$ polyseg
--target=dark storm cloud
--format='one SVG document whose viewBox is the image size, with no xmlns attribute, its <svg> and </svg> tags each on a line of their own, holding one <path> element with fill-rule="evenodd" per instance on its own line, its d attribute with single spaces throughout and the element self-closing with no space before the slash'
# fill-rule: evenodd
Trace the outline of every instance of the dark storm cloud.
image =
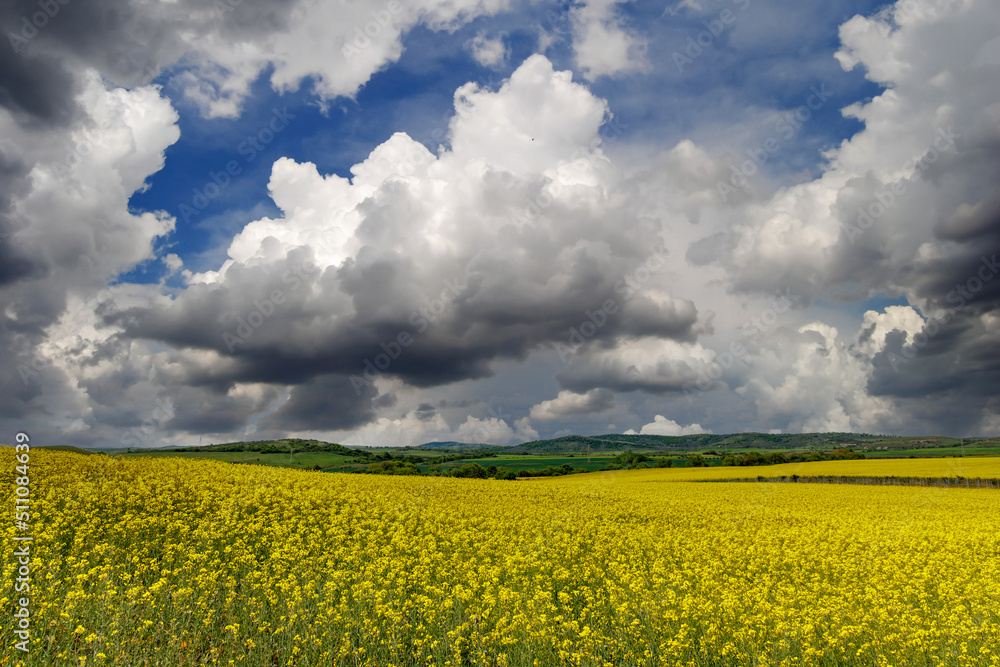
<svg viewBox="0 0 1000 667">
<path fill-rule="evenodd" d="M 65 69 L 60 59 L 50 55 L 19 55 L 12 52 L 9 44 L 0 43 L 0 106 L 10 111 L 14 117 L 26 125 L 65 125 L 73 119 L 78 111 L 75 97 L 78 91 L 76 81 Z"/>
<path fill-rule="evenodd" d="M 427 421 L 433 418 L 437 413 L 436 408 L 428 403 L 422 403 L 412 412 L 420 421 Z"/>
<path fill-rule="evenodd" d="M 174 346 L 213 350 L 237 363 L 220 376 L 207 367 L 202 378 L 188 377 L 189 382 L 222 381 L 297 383 L 330 373 L 362 376 L 367 383 L 382 374 L 400 377 L 413 386 L 425 387 L 491 375 L 490 363 L 501 358 L 523 358 L 534 348 L 568 341 L 571 331 L 604 303 L 617 299 L 616 314 L 609 315 L 592 341 L 610 344 L 617 336 L 656 336 L 691 342 L 696 336 L 698 313 L 691 302 L 679 299 L 659 304 L 641 293 L 626 303 L 615 289 L 617 271 L 595 271 L 589 263 L 580 262 L 568 289 L 541 296 L 537 286 L 521 285 L 508 266 L 491 274 L 477 273 L 467 279 L 443 280 L 444 288 L 428 287 L 425 293 L 448 295 L 448 302 L 421 308 L 405 296 L 421 283 L 433 285 L 434 281 L 416 271 L 411 258 L 382 258 L 376 263 L 350 262 L 321 272 L 310 264 L 309 251 L 298 248 L 284 261 L 250 267 L 237 263 L 230 267 L 222 284 L 190 286 L 172 302 L 150 309 L 133 309 L 107 315 L 107 323 L 123 325 L 123 337 L 155 340 Z M 437 275 L 460 275 L 457 270 Z"/>
<path fill-rule="evenodd" d="M 664 395 L 683 392 L 686 387 L 690 389 L 701 378 L 700 369 L 683 360 L 659 362 L 652 372 L 642 372 L 636 365 L 589 363 L 585 357 L 573 363 L 557 375 L 561 387 L 579 393 L 583 393 L 596 387 L 600 387 L 619 392 L 643 391 L 656 395 Z"/>
<path fill-rule="evenodd" d="M 995 343 L 995 333 L 985 330 L 982 316 L 973 308 L 966 307 L 961 309 L 941 310 L 931 314 L 922 330 L 911 336 L 897 329 L 886 334 L 884 348 L 872 358 L 873 371 L 869 379 L 868 390 L 873 395 L 888 395 L 904 397 L 930 396 L 935 394 L 957 390 L 970 396 L 988 396 L 995 393 L 1000 374 L 1000 348 Z M 996 317 L 997 309 L 992 307 L 987 314 Z"/>
<path fill-rule="evenodd" d="M 290 431 L 298 431 L 318 429 L 347 430 L 371 421 L 375 416 L 371 403 L 377 392 L 373 387 L 363 388 L 359 396 L 347 376 L 323 375 L 295 387 L 288 401 L 266 421 L 269 428 Z"/>
<path fill-rule="evenodd" d="M 140 3 L 123 0 L 94 0 L 44 3 L 49 10 L 46 14 L 38 0 L 15 0 L 0 7 L 0 26 L 3 30 L 4 43 L 0 49 L 0 104 L 35 121 L 64 124 L 75 116 L 75 96 L 78 90 L 70 68 L 93 67 L 117 84 L 129 87 L 150 82 L 162 69 L 175 63 L 188 49 L 178 36 L 183 33 L 202 35 L 216 33 L 230 40 L 252 40 L 284 29 L 294 0 L 249 0 L 209 3 L 192 0 L 175 3 Z"/>
</svg>

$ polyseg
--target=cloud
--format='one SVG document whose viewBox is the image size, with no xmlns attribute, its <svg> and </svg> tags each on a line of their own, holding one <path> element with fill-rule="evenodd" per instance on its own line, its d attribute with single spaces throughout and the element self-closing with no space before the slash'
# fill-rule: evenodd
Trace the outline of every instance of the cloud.
<svg viewBox="0 0 1000 667">
<path fill-rule="evenodd" d="M 881 94 L 843 109 L 844 115 L 864 122 L 864 129 L 825 154 L 828 164 L 819 178 L 778 190 L 771 198 L 753 197 L 735 206 L 730 220 L 689 254 L 693 260 L 723 268 L 734 293 L 764 293 L 794 285 L 805 300 L 860 301 L 879 295 L 905 298 L 936 333 L 926 333 L 934 342 L 918 348 L 903 373 L 891 369 L 888 351 L 878 355 L 874 367 L 857 367 L 839 353 L 827 330 L 818 325 L 800 334 L 822 342 L 815 353 L 837 357 L 829 369 L 839 376 L 821 387 L 793 377 L 799 368 L 790 368 L 787 383 L 776 385 L 766 379 L 767 370 L 741 390 L 766 419 L 791 418 L 792 429 L 855 428 L 890 423 L 884 398 L 895 397 L 897 411 L 910 410 L 914 389 L 935 394 L 975 423 L 990 416 L 981 397 L 985 382 L 1000 381 L 989 349 L 996 349 L 996 333 L 983 326 L 983 317 L 1000 309 L 1000 282 L 979 279 L 980 269 L 992 277 L 991 256 L 1000 249 L 1000 203 L 994 186 L 1000 174 L 999 88 L 978 83 L 989 70 L 990 41 L 1000 27 L 1000 14 L 990 2 L 915 2 L 902 0 L 871 17 L 857 16 L 842 24 L 837 58 L 844 69 L 863 68 L 868 78 L 886 87 Z M 913 338 L 914 314 L 886 310 L 879 322 L 866 318 L 864 339 L 856 351 L 870 354 L 874 336 L 884 345 L 883 328 L 895 319 L 897 345 Z M 813 390 L 830 401 L 824 409 L 790 405 L 792 394 L 810 395 Z M 880 399 L 864 399 L 869 390 Z M 919 409 L 909 416 L 922 420 Z"/>
<path fill-rule="evenodd" d="M 624 3 L 620 0 L 588 0 L 573 7 L 571 14 L 574 35 L 573 48 L 575 63 L 589 81 L 600 77 L 647 70 L 649 66 L 646 56 L 646 40 L 627 27 L 617 11 L 617 6 Z"/>
<path fill-rule="evenodd" d="M 623 217 L 610 246 L 608 231 L 600 222 L 610 206 L 608 162 L 592 142 L 606 116 L 606 104 L 538 55 L 528 59 L 496 93 L 464 85 L 456 94 L 457 114 L 451 125 L 451 150 L 435 156 L 404 134 L 396 134 L 351 169 L 353 179 L 319 175 L 314 166 L 282 158 L 274 164 L 269 189 L 284 217 L 254 221 L 232 240 L 228 259 L 218 270 L 191 275 L 189 288 L 148 308 L 129 308 L 107 313 L 106 322 L 123 328 L 123 337 L 209 351 L 214 361 L 202 369 L 202 380 L 301 384 L 323 375 L 347 378 L 359 394 L 383 374 L 425 387 L 492 375 L 491 364 L 501 359 L 517 359 L 559 341 L 595 304 L 613 297 L 617 280 L 642 262 L 639 253 L 658 243 L 650 228 Z M 621 304 L 621 313 L 593 339 L 610 351 L 633 335 L 657 335 L 691 342 L 697 335 L 698 316 L 693 304 L 659 288 Z M 552 200 L 529 224 L 523 211 L 543 193 Z"/>
<path fill-rule="evenodd" d="M 424 0 L 408 2 L 378 0 L 326 3 L 309 0 L 221 0 L 209 4 L 189 0 L 170 3 L 106 0 L 100 2 L 60 4 L 56 15 L 28 39 L 19 39 L 16 57 L 0 64 L 0 103 L 34 117 L 62 123 L 74 113 L 75 73 L 81 68 L 93 68 L 105 74 L 114 84 L 130 87 L 149 82 L 168 68 L 170 80 L 209 117 L 237 117 L 254 81 L 269 68 L 271 86 L 278 91 L 294 90 L 309 78 L 314 94 L 324 103 L 340 96 L 352 96 L 377 72 L 401 56 L 403 36 L 417 25 L 449 32 L 478 17 L 496 14 L 509 8 L 507 0 Z M 29 15 L 33 6 L 27 3 L 5 3 L 0 16 L 5 35 L 22 33 L 22 16 Z"/>
<path fill-rule="evenodd" d="M 539 434 L 531 428 L 528 420 L 524 418 L 515 422 L 515 428 L 511 428 L 505 420 L 494 418 L 479 419 L 471 416 L 455 430 L 455 439 L 462 442 L 482 443 L 489 445 L 499 445 L 520 444 L 526 441 L 537 439 Z"/>
<path fill-rule="evenodd" d="M 778 192 L 771 200 L 745 209 L 745 219 L 728 230 L 722 261 L 742 289 L 767 289 L 795 283 L 815 296 L 863 298 L 878 292 L 906 295 L 913 305 L 944 307 L 948 284 L 963 277 L 984 248 L 1000 248 L 999 205 L 992 186 L 1000 166 L 1000 154 L 995 149 L 1000 138 L 993 118 L 1000 93 L 972 82 L 976 75 L 975 55 L 985 43 L 985 26 L 1000 26 L 1000 18 L 988 2 L 971 2 L 960 7 L 944 2 L 922 3 L 918 11 L 911 2 L 900 2 L 888 11 L 871 18 L 855 17 L 841 27 L 842 48 L 836 55 L 845 69 L 864 65 L 868 77 L 890 88 L 870 101 L 849 106 L 843 113 L 865 122 L 865 129 L 828 153 L 830 165 L 820 178 Z M 926 49 L 928 39 L 961 46 L 944 49 Z"/>
<path fill-rule="evenodd" d="M 351 431 L 350 435 L 339 440 L 346 446 L 363 446 L 367 447 L 390 446 L 413 446 L 435 441 L 464 442 L 488 445 L 503 446 L 518 444 L 538 438 L 538 433 L 532 429 L 526 418 L 517 420 L 512 427 L 505 419 L 494 417 L 478 418 L 470 415 L 453 429 L 440 413 L 432 413 L 426 409 L 411 411 L 398 418 L 379 417 Z"/>
<path fill-rule="evenodd" d="M 487 37 L 485 31 L 481 31 L 469 42 L 468 47 L 477 63 L 485 67 L 497 67 L 503 65 L 510 55 L 510 51 L 505 42 L 505 35 L 501 34 L 493 37 Z"/>
<path fill-rule="evenodd" d="M 753 403 L 763 422 L 778 426 L 789 432 L 868 431 L 892 417 L 892 403 L 868 395 L 865 360 L 857 356 L 859 350 L 838 339 L 838 330 L 819 321 L 801 326 L 794 332 L 778 331 L 772 343 L 756 354 L 748 355 L 747 362 L 750 367 L 745 383 L 735 389 L 736 393 Z M 775 363 L 779 354 L 784 363 Z"/>
<path fill-rule="evenodd" d="M 11 138 L 3 150 L 5 158 L 15 155 L 15 165 L 4 182 L 8 204 L 2 222 L 6 229 L 0 252 L 12 258 L 13 267 L 0 291 L 0 344 L 10 360 L 0 375 L 0 390 L 6 398 L 5 414 L 44 437 L 70 433 L 77 442 L 88 442 L 129 424 L 124 414 L 135 395 L 117 404 L 114 397 L 102 395 L 94 377 L 102 371 L 119 373 L 118 383 L 130 384 L 129 365 L 113 331 L 102 327 L 94 311 L 107 301 L 99 294 L 118 274 L 155 257 L 155 243 L 173 229 L 174 219 L 160 212 L 132 214 L 127 203 L 132 193 L 142 188 L 146 177 L 162 168 L 165 149 L 178 139 L 177 114 L 154 86 L 129 91 L 108 86 L 95 71 L 84 72 L 74 103 L 79 117 L 59 127 L 22 125 L 16 117 L 0 110 L 0 135 Z M 109 415 L 109 406 L 115 406 L 119 414 Z"/>
<path fill-rule="evenodd" d="M 655 415 L 653 422 L 645 425 L 641 428 L 640 435 L 650 435 L 673 436 L 711 433 L 711 431 L 705 429 L 699 424 L 693 423 L 686 426 L 682 426 L 672 420 L 668 419 L 662 415 Z M 630 430 L 625 434 L 636 434 L 634 431 Z"/>
<path fill-rule="evenodd" d="M 557 376 L 561 385 L 572 391 L 580 393 L 596 388 L 604 388 L 621 392 L 642 390 L 653 394 L 682 393 L 685 387 L 695 384 L 711 363 L 715 354 L 696 343 L 647 336 L 639 338 L 618 340 L 609 345 L 592 345 L 580 350 Z M 662 335 L 670 335 L 666 330 Z"/>
<path fill-rule="evenodd" d="M 615 404 L 614 393 L 610 391 L 601 389 L 594 389 L 583 394 L 579 394 L 569 391 L 560 391 L 556 398 L 544 401 L 532 407 L 530 411 L 530 419 L 542 421 L 562 419 L 605 412 L 613 408 Z"/>
</svg>

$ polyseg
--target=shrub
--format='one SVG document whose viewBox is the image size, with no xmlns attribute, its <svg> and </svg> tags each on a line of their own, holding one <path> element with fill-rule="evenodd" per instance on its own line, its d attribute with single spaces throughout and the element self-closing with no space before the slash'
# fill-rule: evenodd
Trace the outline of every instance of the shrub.
<svg viewBox="0 0 1000 667">
<path fill-rule="evenodd" d="M 452 470 L 450 474 L 452 477 L 485 479 L 489 477 L 487 469 L 476 463 L 468 463 Z"/>
</svg>

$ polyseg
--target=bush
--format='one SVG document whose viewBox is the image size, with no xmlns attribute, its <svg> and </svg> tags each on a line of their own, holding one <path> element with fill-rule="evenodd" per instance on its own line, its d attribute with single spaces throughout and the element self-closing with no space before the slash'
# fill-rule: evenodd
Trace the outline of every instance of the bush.
<svg viewBox="0 0 1000 667">
<path fill-rule="evenodd" d="M 412 463 L 392 460 L 387 461 L 371 462 L 364 471 L 369 474 L 408 475 L 422 475 L 420 469 Z"/>
<path fill-rule="evenodd" d="M 574 468 L 568 464 L 563 464 L 560 466 L 551 466 L 542 470 L 534 471 L 523 469 L 518 471 L 517 477 L 532 477 L 559 476 L 571 474 L 576 474 L 588 472 L 585 468 Z"/>
<path fill-rule="evenodd" d="M 469 463 L 457 468 L 453 468 L 450 473 L 451 477 L 464 478 L 468 478 L 485 479 L 489 477 L 487 469 L 476 463 Z"/>
<path fill-rule="evenodd" d="M 620 465 L 634 468 L 641 463 L 651 461 L 650 457 L 643 454 L 630 451 L 626 451 L 616 456 L 613 460 L 614 463 Z"/>
</svg>

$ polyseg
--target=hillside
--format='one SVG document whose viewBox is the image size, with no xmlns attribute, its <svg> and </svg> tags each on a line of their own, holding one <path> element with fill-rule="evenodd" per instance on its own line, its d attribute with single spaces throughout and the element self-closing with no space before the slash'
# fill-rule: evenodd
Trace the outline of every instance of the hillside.
<svg viewBox="0 0 1000 667">
<path fill-rule="evenodd" d="M 593 436 L 566 436 L 554 439 L 534 441 L 507 449 L 511 453 L 576 453 L 589 451 L 654 450 L 669 452 L 716 450 L 723 452 L 747 449 L 783 450 L 832 449 L 853 445 L 858 450 L 883 448 L 887 450 L 942 448 L 965 446 L 995 446 L 1000 443 L 999 438 L 963 439 L 938 436 L 893 436 L 835 432 L 830 433 L 776 434 L 754 433 L 724 434 L 703 434 L 676 436 L 608 434 Z"/>
<path fill-rule="evenodd" d="M 430 442 L 419 445 L 418 448 L 425 449 L 454 451 L 461 450 L 499 450 L 508 451 L 510 448 L 495 447 L 480 443 L 470 443 L 450 441 L 438 441 L 434 442 Z"/>
<path fill-rule="evenodd" d="M 422 453 L 437 455 L 489 456 L 499 454 L 569 454 L 628 451 L 654 451 L 666 453 L 713 452 L 723 454 L 749 450 L 827 450 L 846 447 L 869 453 L 939 449 L 1000 447 L 1000 438 L 970 438 L 962 439 L 939 436 L 898 436 L 844 433 L 769 434 L 763 433 L 740 433 L 736 434 L 701 434 L 677 436 L 608 434 L 591 436 L 570 435 L 558 438 L 534 441 L 511 447 L 499 447 L 476 443 L 445 441 L 428 442 L 416 447 L 348 448 L 339 444 L 310 439 L 293 438 L 274 440 L 246 441 L 155 450 L 167 453 L 250 452 L 265 454 L 286 454 L 319 453 L 366 459 L 384 450 L 413 455 L 418 459 Z"/>
<path fill-rule="evenodd" d="M 301 453 L 317 453 L 321 452 L 352 456 L 365 455 L 365 450 L 350 449 L 341 445 L 317 440 L 293 439 L 245 441 L 215 444 L 204 446 L 173 448 L 170 452 L 250 452 L 292 454 Z"/>
</svg>

